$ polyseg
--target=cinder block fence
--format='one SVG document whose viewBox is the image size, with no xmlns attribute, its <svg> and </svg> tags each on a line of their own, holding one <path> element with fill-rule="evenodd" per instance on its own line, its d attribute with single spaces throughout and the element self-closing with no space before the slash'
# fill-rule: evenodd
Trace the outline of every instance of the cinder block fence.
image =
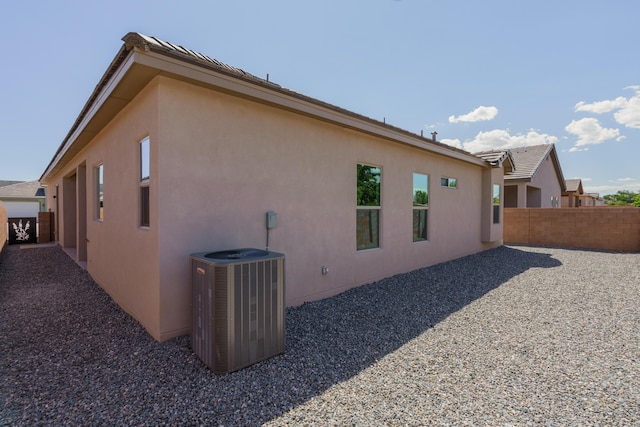
<svg viewBox="0 0 640 427">
<path fill-rule="evenodd" d="M 633 252 L 640 252 L 640 208 L 632 207 L 595 207 L 591 208 L 567 208 L 563 209 L 529 208 L 504 208 L 504 243 L 567 247 Z"/>
</svg>

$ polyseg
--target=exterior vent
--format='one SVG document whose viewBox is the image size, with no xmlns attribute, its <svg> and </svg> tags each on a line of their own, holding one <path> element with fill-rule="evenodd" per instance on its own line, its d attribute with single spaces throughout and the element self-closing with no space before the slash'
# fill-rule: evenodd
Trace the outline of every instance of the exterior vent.
<svg viewBox="0 0 640 427">
<path fill-rule="evenodd" d="M 285 329 L 284 308 L 285 304 L 284 285 L 284 255 L 255 249 L 240 249 L 211 253 L 191 254 L 192 312 L 191 346 L 193 350 L 214 373 L 219 374 L 235 371 L 284 352 L 284 333 Z"/>
</svg>

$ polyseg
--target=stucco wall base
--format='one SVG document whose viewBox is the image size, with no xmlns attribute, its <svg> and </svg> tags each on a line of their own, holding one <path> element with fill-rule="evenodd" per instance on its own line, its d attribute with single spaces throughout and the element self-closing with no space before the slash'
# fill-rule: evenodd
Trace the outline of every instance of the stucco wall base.
<svg viewBox="0 0 640 427">
<path fill-rule="evenodd" d="M 332 297 L 333 296 L 338 295 L 349 290 L 391 277 L 396 275 L 403 274 L 440 264 L 488 250 L 503 246 L 504 242 L 501 240 L 495 242 L 483 243 L 482 247 L 476 250 L 465 252 L 457 256 L 450 259 L 446 259 L 442 260 L 404 271 L 399 271 L 392 273 L 385 277 L 376 278 L 375 280 L 365 281 L 349 285 L 329 289 L 329 290 L 308 295 L 302 298 L 296 298 L 287 300 L 287 307 L 293 307 L 301 305 L 305 303 Z"/>
</svg>

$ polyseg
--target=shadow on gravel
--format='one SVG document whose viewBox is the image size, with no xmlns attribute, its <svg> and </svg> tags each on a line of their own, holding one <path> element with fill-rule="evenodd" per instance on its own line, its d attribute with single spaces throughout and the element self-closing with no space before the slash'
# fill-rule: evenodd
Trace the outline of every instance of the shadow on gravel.
<svg viewBox="0 0 640 427">
<path fill-rule="evenodd" d="M 499 248 L 386 279 L 345 292 L 337 296 L 288 309 L 286 315 L 286 353 L 231 374 L 217 376 L 210 372 L 191 350 L 187 336 L 160 343 L 153 341 L 140 325 L 125 313 L 79 268 L 58 248 L 8 251 L 0 267 L 0 372 L 0 419 L 11 425 L 123 425 L 262 425 L 333 386 L 352 377 L 470 303 L 530 268 L 551 268 L 561 266 L 560 262 L 548 255 L 503 246 Z M 27 276 L 19 272 L 22 264 L 33 270 Z"/>
</svg>

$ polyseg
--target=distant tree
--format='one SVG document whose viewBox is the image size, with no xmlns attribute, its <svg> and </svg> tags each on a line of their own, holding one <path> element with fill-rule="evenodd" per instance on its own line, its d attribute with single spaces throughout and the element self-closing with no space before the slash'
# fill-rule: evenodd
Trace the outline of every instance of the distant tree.
<svg viewBox="0 0 640 427">
<path fill-rule="evenodd" d="M 624 190 L 620 190 L 616 194 L 606 195 L 604 197 L 606 204 L 612 206 L 640 206 L 640 192 L 636 193 L 632 191 Z"/>
</svg>

